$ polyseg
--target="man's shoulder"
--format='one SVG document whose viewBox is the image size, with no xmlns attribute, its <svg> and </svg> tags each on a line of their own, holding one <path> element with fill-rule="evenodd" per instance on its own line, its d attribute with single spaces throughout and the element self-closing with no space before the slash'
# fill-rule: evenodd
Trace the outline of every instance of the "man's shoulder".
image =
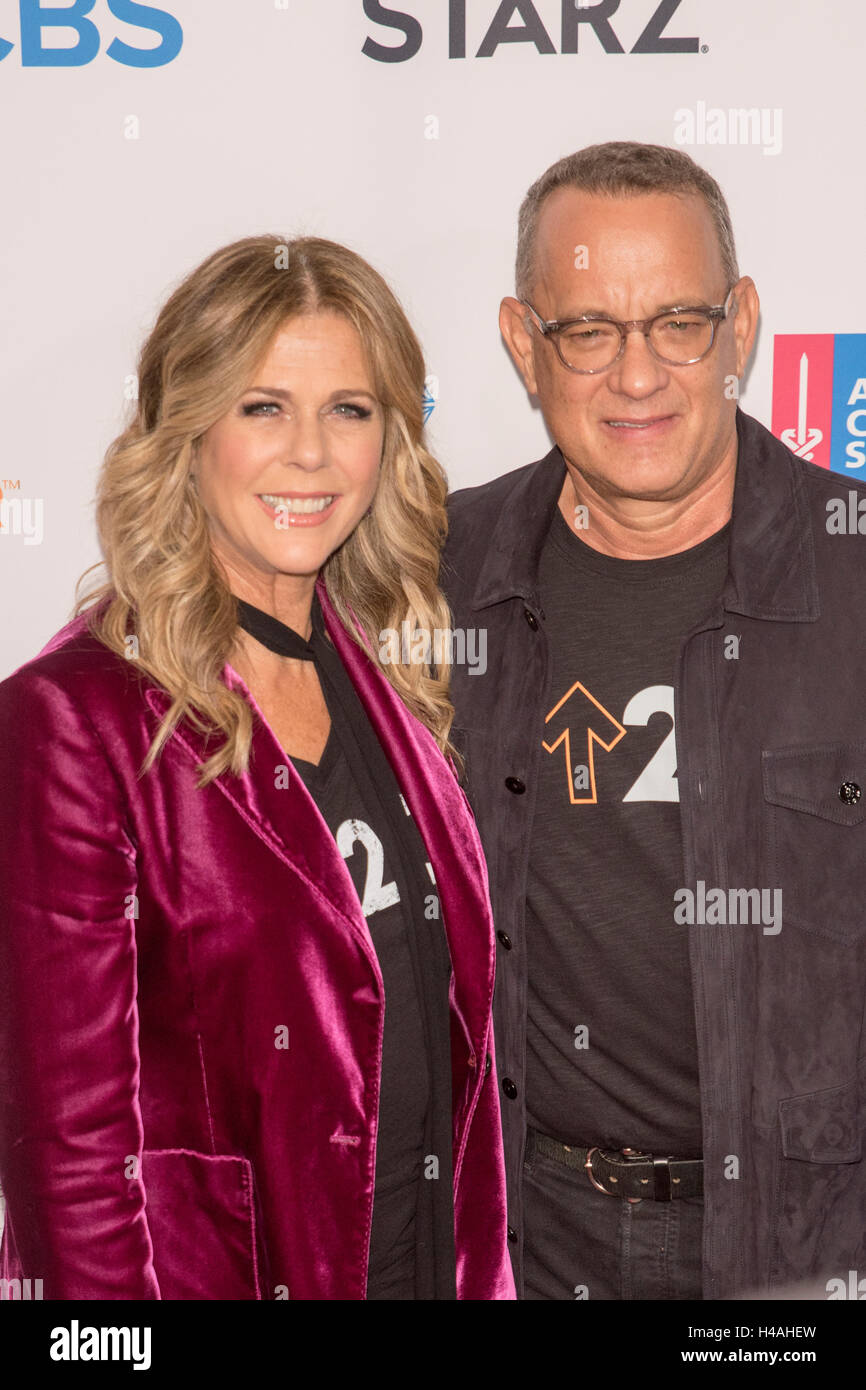
<svg viewBox="0 0 866 1390">
<path fill-rule="evenodd" d="M 758 468 L 752 486 L 761 486 L 761 473 L 766 478 L 767 465 L 788 475 L 792 491 L 786 494 L 794 499 L 799 497 L 813 528 L 813 535 L 832 537 L 839 534 L 866 535 L 866 478 L 858 478 L 799 457 L 765 427 L 751 417 L 746 417 L 745 427 L 751 447 L 752 461 Z M 866 563 L 866 548 L 862 547 L 846 553 L 845 565 Z M 831 550 L 834 565 L 840 561 L 841 555 L 835 546 Z M 820 563 L 820 546 L 816 553 Z"/>
<path fill-rule="evenodd" d="M 814 501 L 820 506 L 825 506 L 828 501 L 836 502 L 846 498 L 849 490 L 853 491 L 859 499 L 866 499 L 866 479 L 843 474 L 836 470 L 820 466 L 792 455 L 792 464 L 800 474 L 804 482 L 809 488 Z"/>
<path fill-rule="evenodd" d="M 866 478 L 855 478 L 816 464 L 810 460 L 799 457 L 781 440 L 757 419 L 741 411 L 742 427 L 741 443 L 745 443 L 752 462 L 760 468 L 765 468 L 771 461 L 776 468 L 786 469 L 793 479 L 806 487 L 813 504 L 822 505 L 824 500 L 840 496 L 842 489 L 852 488 L 862 496 L 866 498 Z"/>
<path fill-rule="evenodd" d="M 510 500 L 514 500 L 533 485 L 534 477 L 550 459 L 551 453 L 544 457 L 518 467 L 481 484 L 459 489 L 449 494 L 447 502 L 449 523 L 470 523 L 482 520 L 492 513 L 500 514 L 503 506 Z"/>
<path fill-rule="evenodd" d="M 565 469 L 557 448 L 553 448 L 545 457 L 518 467 L 485 483 L 455 491 L 448 498 L 448 533 L 441 561 L 440 582 L 451 600 L 458 600 L 475 589 L 489 557 L 503 553 L 510 556 L 522 555 L 525 560 L 533 544 L 549 525 L 549 514 L 561 486 L 558 470 L 551 471 L 552 462 Z"/>
</svg>

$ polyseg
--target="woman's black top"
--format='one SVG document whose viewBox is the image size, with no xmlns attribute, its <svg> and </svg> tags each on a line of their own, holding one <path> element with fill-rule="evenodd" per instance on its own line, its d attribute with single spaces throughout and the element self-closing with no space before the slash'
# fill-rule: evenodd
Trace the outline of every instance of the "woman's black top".
<svg viewBox="0 0 866 1390">
<path fill-rule="evenodd" d="M 292 759 L 338 845 L 359 897 L 375 947 L 384 985 L 385 1011 L 374 1200 L 367 1291 L 368 1300 L 454 1299 L 456 1295 L 451 1154 L 451 1079 L 448 993 L 451 965 L 429 856 L 382 746 L 336 650 L 327 637 L 317 596 L 313 601 L 310 643 L 270 615 L 238 599 L 239 625 L 273 651 L 315 661 L 332 724 L 320 764 Z"/>
</svg>

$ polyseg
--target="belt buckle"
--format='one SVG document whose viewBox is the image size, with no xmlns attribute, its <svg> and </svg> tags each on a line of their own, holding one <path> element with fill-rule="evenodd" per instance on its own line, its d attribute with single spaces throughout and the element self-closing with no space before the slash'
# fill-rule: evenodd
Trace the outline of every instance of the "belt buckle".
<svg viewBox="0 0 866 1390">
<path fill-rule="evenodd" d="M 618 1197 L 619 1193 L 607 1191 L 596 1179 L 592 1167 L 592 1156 L 597 1151 L 603 1158 L 607 1158 L 607 1154 L 598 1146 L 594 1146 L 587 1151 L 587 1157 L 584 1167 L 590 1182 L 599 1192 L 612 1197 Z M 616 1152 L 625 1157 L 627 1162 L 632 1161 L 648 1160 L 653 1161 L 653 1156 L 645 1152 L 626 1147 Z M 643 1199 L 639 1197 L 635 1198 L 627 1197 L 625 1200 L 633 1204 Z M 617 1182 L 616 1178 L 611 1176 L 611 1182 Z M 649 1179 L 645 1180 L 649 1185 Z"/>
</svg>

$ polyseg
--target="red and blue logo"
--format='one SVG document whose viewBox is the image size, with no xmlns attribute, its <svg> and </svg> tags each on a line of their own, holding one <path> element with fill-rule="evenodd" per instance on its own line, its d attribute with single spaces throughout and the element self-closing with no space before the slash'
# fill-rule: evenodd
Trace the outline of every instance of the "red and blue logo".
<svg viewBox="0 0 866 1390">
<path fill-rule="evenodd" d="M 774 349 L 772 432 L 798 456 L 828 469 L 852 476 L 866 477 L 866 334 L 824 334 L 820 335 L 776 335 Z"/>
</svg>

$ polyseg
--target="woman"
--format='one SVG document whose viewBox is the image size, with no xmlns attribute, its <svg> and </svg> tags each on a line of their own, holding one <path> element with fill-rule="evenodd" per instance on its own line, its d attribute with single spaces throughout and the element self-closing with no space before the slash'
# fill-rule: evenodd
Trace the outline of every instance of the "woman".
<svg viewBox="0 0 866 1390">
<path fill-rule="evenodd" d="M 444 524 L 445 477 L 422 443 L 423 355 L 399 305 L 379 275 L 350 250 L 324 240 L 255 237 L 217 251 L 167 301 L 141 355 L 136 419 L 107 452 L 96 513 L 108 578 L 42 652 L 0 685 L 0 780 L 0 1181 L 8 1202 L 1 1274 L 42 1279 L 44 1298 L 512 1299 L 495 1069 L 491 1063 L 492 927 L 481 846 L 451 758 L 447 668 L 380 663 L 380 632 L 448 626 L 448 611 L 435 583 Z"/>
</svg>

